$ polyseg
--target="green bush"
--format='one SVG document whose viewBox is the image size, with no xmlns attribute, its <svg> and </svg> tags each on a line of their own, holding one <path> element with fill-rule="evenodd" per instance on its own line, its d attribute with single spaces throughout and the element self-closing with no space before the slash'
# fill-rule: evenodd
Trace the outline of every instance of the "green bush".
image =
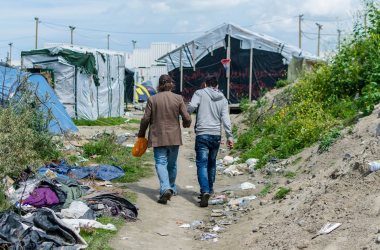
<svg viewBox="0 0 380 250">
<path fill-rule="evenodd" d="M 331 129 L 326 136 L 322 137 L 321 141 L 318 148 L 318 153 L 322 153 L 329 150 L 329 149 L 338 139 L 341 135 L 341 131 L 339 129 L 335 128 L 333 129 Z"/>
<path fill-rule="evenodd" d="M 278 192 L 275 194 L 274 199 L 282 199 L 291 192 L 292 189 L 291 188 L 285 189 L 287 188 L 280 187 Z"/>
<path fill-rule="evenodd" d="M 283 79 L 276 82 L 276 88 L 281 88 L 286 86 L 292 83 L 286 79 Z"/>
</svg>

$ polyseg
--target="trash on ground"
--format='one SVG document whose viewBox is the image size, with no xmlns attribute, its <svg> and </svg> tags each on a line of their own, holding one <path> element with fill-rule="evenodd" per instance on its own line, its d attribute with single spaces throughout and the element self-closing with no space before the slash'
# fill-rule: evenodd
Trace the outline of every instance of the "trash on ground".
<svg viewBox="0 0 380 250">
<path fill-rule="evenodd" d="M 214 238 L 213 240 L 214 244 L 216 242 L 218 242 L 218 238 Z"/>
<path fill-rule="evenodd" d="M 241 184 L 241 189 L 243 190 L 252 189 L 256 189 L 256 187 L 253 183 L 247 182 L 245 182 Z"/>
<path fill-rule="evenodd" d="M 368 164 L 369 170 L 369 171 L 373 172 L 379 170 L 380 168 L 380 161 L 375 161 Z"/>
<path fill-rule="evenodd" d="M 190 228 L 190 224 L 182 224 L 184 225 L 180 225 L 180 228 Z"/>
<path fill-rule="evenodd" d="M 156 233 L 161 236 L 169 236 L 169 234 L 165 233 L 158 233 L 160 232 Z"/>
<path fill-rule="evenodd" d="M 247 197 L 243 197 L 235 199 L 231 199 L 228 204 L 231 205 L 240 205 L 241 203 L 249 201 L 254 200 L 258 197 L 255 196 L 245 196 Z"/>
<path fill-rule="evenodd" d="M 341 226 L 341 223 L 331 223 L 327 222 L 321 229 L 321 230 L 317 232 L 317 234 L 311 239 L 313 239 L 319 236 L 319 235 L 323 235 L 328 234 L 340 226 Z"/>
<path fill-rule="evenodd" d="M 207 233 L 203 235 L 202 239 L 204 240 L 213 239 L 217 238 L 217 234 L 216 234 Z"/>
<path fill-rule="evenodd" d="M 190 165 L 189 168 L 193 168 L 194 166 L 195 165 Z"/>
<path fill-rule="evenodd" d="M 105 225 L 101 223 L 94 220 L 84 219 L 62 219 L 63 222 L 68 225 L 72 226 L 76 231 L 78 233 L 80 232 L 80 228 L 88 227 L 93 228 L 99 228 L 109 230 L 116 231 L 117 229 L 114 225 L 109 223 L 110 224 Z"/>
<path fill-rule="evenodd" d="M 245 162 L 249 167 L 250 168 L 254 167 L 252 168 L 254 168 L 259 160 L 260 159 L 251 158 L 249 159 Z"/>
<path fill-rule="evenodd" d="M 126 112 L 124 116 L 127 117 L 131 117 L 134 115 L 130 112 Z"/>
<path fill-rule="evenodd" d="M 195 221 L 190 224 L 190 225 L 192 229 L 196 229 L 198 226 L 203 226 L 203 221 Z"/>
<path fill-rule="evenodd" d="M 128 240 L 128 237 L 122 237 L 121 240 Z"/>
<path fill-rule="evenodd" d="M 236 166 L 237 165 L 231 165 L 231 166 L 224 170 L 223 173 L 230 176 L 242 175 L 244 173 L 240 171 L 239 171 Z"/>
<path fill-rule="evenodd" d="M 226 196 L 224 195 L 219 195 L 214 198 L 215 199 L 226 199 Z"/>
<path fill-rule="evenodd" d="M 99 157 L 101 157 L 101 155 L 94 155 L 90 156 L 91 159 L 95 159 Z"/>
<path fill-rule="evenodd" d="M 192 189 L 194 187 L 190 185 L 188 185 L 184 186 L 188 189 Z"/>
<path fill-rule="evenodd" d="M 221 229 L 220 228 L 219 226 L 215 226 L 214 228 L 213 226 L 213 231 L 217 232 Z"/>
<path fill-rule="evenodd" d="M 134 147 L 134 144 L 126 144 L 125 147 L 132 148 Z"/>
<path fill-rule="evenodd" d="M 223 163 L 226 165 L 228 165 L 232 163 L 233 163 L 234 158 L 231 156 L 225 156 L 223 159 Z"/>
<path fill-rule="evenodd" d="M 212 212 L 211 217 L 220 217 L 224 214 L 222 213 L 213 213 Z"/>
<path fill-rule="evenodd" d="M 209 200 L 208 203 L 210 205 L 224 204 L 224 199 L 211 199 L 213 200 Z"/>
</svg>

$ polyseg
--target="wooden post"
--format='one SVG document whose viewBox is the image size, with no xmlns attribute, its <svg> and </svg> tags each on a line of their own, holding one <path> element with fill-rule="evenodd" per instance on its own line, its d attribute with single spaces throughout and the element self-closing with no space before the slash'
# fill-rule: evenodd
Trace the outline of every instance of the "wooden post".
<svg viewBox="0 0 380 250">
<path fill-rule="evenodd" d="M 227 81 L 227 99 L 229 102 L 230 92 L 230 75 L 231 63 L 229 68 L 228 66 L 228 68 L 226 73 Z M 227 55 L 227 59 L 230 59 L 231 55 L 231 42 L 230 35 L 228 35 L 228 40 Z"/>
<path fill-rule="evenodd" d="M 182 48 L 180 51 L 180 90 L 181 94 L 183 90 L 183 72 L 182 57 Z"/>
<path fill-rule="evenodd" d="M 37 51 L 38 43 L 38 28 L 39 18 L 37 17 L 35 17 L 36 23 L 36 28 L 35 43 L 35 48 Z"/>
<path fill-rule="evenodd" d="M 251 48 L 250 51 L 250 62 L 249 77 L 249 102 L 253 101 L 252 100 L 252 75 L 253 59 L 253 48 Z"/>
</svg>

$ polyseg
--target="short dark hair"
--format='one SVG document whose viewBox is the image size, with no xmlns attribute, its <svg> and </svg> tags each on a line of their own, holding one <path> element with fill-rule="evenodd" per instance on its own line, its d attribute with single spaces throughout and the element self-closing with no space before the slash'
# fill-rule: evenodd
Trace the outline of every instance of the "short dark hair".
<svg viewBox="0 0 380 250">
<path fill-rule="evenodd" d="M 217 78 L 215 76 L 211 76 L 207 78 L 206 81 L 206 85 L 209 87 L 215 87 L 218 85 Z"/>
<path fill-rule="evenodd" d="M 174 87 L 173 81 L 169 75 L 161 75 L 159 79 L 158 92 L 171 91 Z"/>
</svg>

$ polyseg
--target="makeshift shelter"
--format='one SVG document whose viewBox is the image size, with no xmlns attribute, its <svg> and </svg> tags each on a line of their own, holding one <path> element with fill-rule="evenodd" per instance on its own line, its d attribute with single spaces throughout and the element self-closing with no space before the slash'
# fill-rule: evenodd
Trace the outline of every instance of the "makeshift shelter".
<svg viewBox="0 0 380 250">
<path fill-rule="evenodd" d="M 45 78 L 41 75 L 37 74 L 33 74 L 22 72 L 12 68 L 0 66 L 0 100 L 4 100 L 3 104 L 10 98 L 15 95 L 21 83 L 24 79 L 25 76 L 29 82 L 31 87 L 40 98 L 42 100 L 46 100 L 45 106 L 43 107 L 46 112 L 48 108 L 52 111 L 53 118 L 49 125 L 49 130 L 54 133 L 57 134 L 64 132 L 74 132 L 79 131 L 75 125 L 63 106 L 57 97 Z M 47 93 L 48 97 L 49 98 L 45 98 Z"/>
<path fill-rule="evenodd" d="M 126 67 L 125 69 L 124 88 L 124 98 L 125 102 L 130 103 L 132 103 L 134 99 L 134 83 L 135 85 L 134 76 L 134 70 Z"/>
<path fill-rule="evenodd" d="M 34 71 L 36 68 L 45 69 L 50 69 L 53 81 L 53 88 L 59 99 L 66 109 L 70 116 L 79 119 L 95 120 L 99 117 L 117 117 L 123 115 L 124 107 L 124 93 L 125 57 L 123 53 L 104 50 L 75 48 L 68 45 L 60 45 L 60 46 L 37 50 L 25 51 L 21 52 L 23 66 Z"/>
<path fill-rule="evenodd" d="M 141 84 L 136 84 L 135 99 L 136 102 L 140 102 L 142 101 L 146 102 L 150 96 L 157 94 L 157 92 L 154 87 L 149 85 L 145 83 Z"/>
<path fill-rule="evenodd" d="M 219 87 L 224 93 L 230 103 L 238 103 L 242 99 L 246 98 L 250 100 L 257 99 L 262 88 L 273 88 L 278 80 L 287 78 L 286 73 L 289 69 L 289 65 L 296 65 L 299 71 L 303 69 L 298 63 L 290 64 L 293 59 L 299 60 L 301 59 L 307 62 L 317 62 L 319 58 L 294 46 L 288 44 L 266 35 L 259 34 L 231 23 L 225 23 L 199 37 L 159 58 L 158 61 L 167 63 L 169 74 L 176 82 L 175 92 L 182 95 L 185 101 L 189 101 L 196 90 L 201 88 L 208 76 L 213 75 L 218 77 Z M 230 65 L 224 65 L 220 62 L 224 59 L 231 59 Z M 293 79 L 297 69 L 291 69 L 292 75 Z"/>
</svg>

